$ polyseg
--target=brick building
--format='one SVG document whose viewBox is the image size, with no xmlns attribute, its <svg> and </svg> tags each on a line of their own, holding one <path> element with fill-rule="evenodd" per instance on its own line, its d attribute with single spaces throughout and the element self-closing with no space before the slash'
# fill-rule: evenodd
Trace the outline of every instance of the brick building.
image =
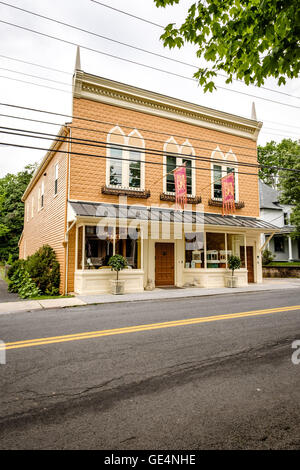
<svg viewBox="0 0 300 470">
<path fill-rule="evenodd" d="M 228 274 L 227 260 L 228 254 L 237 254 L 242 260 L 242 268 L 236 272 L 240 286 L 262 281 L 260 246 L 260 234 L 273 232 L 274 226 L 260 220 L 257 167 L 245 165 L 257 163 L 256 141 L 262 124 L 255 119 L 248 119 L 204 107 L 85 73 L 77 62 L 73 87 L 73 120 L 61 128 L 23 195 L 25 206 L 24 230 L 20 240 L 20 258 L 26 258 L 47 242 L 55 249 L 61 268 L 61 293 L 74 292 L 82 294 L 105 293 L 110 291 L 110 280 L 116 278 L 107 265 L 108 257 L 117 252 L 127 258 L 128 268 L 120 273 L 120 278 L 125 280 L 125 292 L 136 292 L 164 285 L 222 287 Z M 188 204 L 182 225 L 182 213 L 174 208 L 175 199 L 173 169 L 185 163 L 187 174 Z M 230 172 L 235 174 L 235 216 L 222 216 L 222 195 L 220 177 Z"/>
</svg>

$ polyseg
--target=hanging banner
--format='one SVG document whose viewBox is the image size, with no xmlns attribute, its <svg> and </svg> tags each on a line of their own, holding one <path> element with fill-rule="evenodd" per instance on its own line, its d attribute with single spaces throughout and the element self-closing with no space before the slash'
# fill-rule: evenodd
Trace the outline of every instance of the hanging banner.
<svg viewBox="0 0 300 470">
<path fill-rule="evenodd" d="M 186 167 L 184 166 L 177 168 L 173 171 L 174 176 L 176 201 L 176 205 L 184 209 L 184 207 L 187 201 L 187 186 Z"/>
<path fill-rule="evenodd" d="M 222 178 L 222 194 L 223 206 L 222 215 L 226 215 L 233 214 L 235 211 L 235 205 L 234 184 L 234 173 L 229 173 L 228 175 Z"/>
</svg>

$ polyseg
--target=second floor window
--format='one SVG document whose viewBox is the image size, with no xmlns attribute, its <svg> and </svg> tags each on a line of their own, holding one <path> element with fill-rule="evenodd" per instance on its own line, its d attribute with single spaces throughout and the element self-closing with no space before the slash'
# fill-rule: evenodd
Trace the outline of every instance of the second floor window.
<svg viewBox="0 0 300 470">
<path fill-rule="evenodd" d="M 222 185 L 221 181 L 222 173 L 222 167 L 218 165 L 214 165 L 213 168 L 213 176 L 214 180 L 213 191 L 214 198 L 218 199 L 222 199 Z"/>
<path fill-rule="evenodd" d="M 141 153 L 136 151 L 130 151 L 129 154 L 130 159 L 129 162 L 129 186 L 135 188 L 140 188 L 141 186 Z"/>
<path fill-rule="evenodd" d="M 170 193 L 175 193 L 175 186 L 173 170 L 185 164 L 186 168 L 187 188 L 187 194 L 192 196 L 192 160 L 185 158 L 179 158 L 171 156 L 166 156 L 166 174 L 167 172 L 166 181 L 166 191 Z"/>
<path fill-rule="evenodd" d="M 108 136 L 107 157 L 107 171 L 106 184 L 110 186 L 114 186 L 126 188 L 139 189 L 144 189 L 144 142 L 137 130 L 132 131 L 127 137 L 120 128 L 117 127 L 111 130 Z"/>
<path fill-rule="evenodd" d="M 109 184 L 115 186 L 120 185 L 118 186 L 122 186 L 123 182 L 122 168 L 123 164 L 123 152 L 122 148 L 110 148 L 110 158 L 111 156 L 109 163 Z"/>
</svg>

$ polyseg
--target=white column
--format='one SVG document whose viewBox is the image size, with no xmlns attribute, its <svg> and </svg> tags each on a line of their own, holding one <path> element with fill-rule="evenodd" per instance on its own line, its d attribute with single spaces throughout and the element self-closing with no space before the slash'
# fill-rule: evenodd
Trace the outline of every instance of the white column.
<svg viewBox="0 0 300 470">
<path fill-rule="evenodd" d="M 288 236 L 288 244 L 289 256 L 289 260 L 290 262 L 293 258 L 292 251 L 292 240 L 290 236 Z"/>
</svg>

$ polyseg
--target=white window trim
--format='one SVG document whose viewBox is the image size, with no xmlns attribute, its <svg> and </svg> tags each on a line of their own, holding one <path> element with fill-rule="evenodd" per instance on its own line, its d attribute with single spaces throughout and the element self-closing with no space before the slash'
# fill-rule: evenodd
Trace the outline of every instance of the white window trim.
<svg viewBox="0 0 300 470">
<path fill-rule="evenodd" d="M 114 185 L 110 184 L 110 148 L 111 147 L 107 146 L 106 151 L 106 186 L 112 188 L 129 189 L 135 191 L 145 191 L 145 142 L 142 136 L 139 131 L 135 129 L 126 136 L 122 129 L 118 126 L 116 126 L 112 129 L 111 129 L 107 136 L 107 142 L 110 146 L 114 145 L 122 150 L 122 185 Z M 141 173 L 141 184 L 139 188 L 129 187 L 129 174 L 130 154 L 130 150 L 129 146 L 130 138 L 135 137 L 140 140 L 141 144 L 140 151 Z M 125 148 L 122 148 L 122 144 L 118 144 L 112 141 L 111 140 L 111 136 L 117 131 L 123 139 L 123 144 Z"/>
<path fill-rule="evenodd" d="M 167 148 L 169 144 L 174 144 L 177 148 L 177 153 L 181 155 L 176 157 L 176 166 L 181 166 L 183 159 L 189 159 L 189 155 L 183 154 L 182 152 L 185 147 L 188 146 L 190 147 L 192 154 L 191 156 L 194 157 L 195 155 L 195 151 L 193 147 L 187 139 L 180 147 L 172 135 L 164 144 L 163 151 L 163 193 L 171 195 L 175 195 L 175 191 L 173 192 L 167 191 L 167 165 L 166 167 L 167 160 L 167 156 L 176 156 L 174 155 L 168 155 Z M 196 182 L 195 161 L 191 160 L 192 166 L 191 164 L 192 178 L 192 194 L 188 195 L 190 197 L 195 197 L 196 193 Z"/>
<path fill-rule="evenodd" d="M 31 213 L 31 215 L 32 219 L 34 216 L 34 197 L 32 197 Z"/>
<path fill-rule="evenodd" d="M 222 198 L 214 198 L 214 166 L 221 166 L 222 177 L 227 176 L 227 168 L 235 168 L 235 202 L 239 202 L 239 184 L 237 158 L 235 154 L 233 153 L 231 149 L 224 155 L 219 146 L 217 146 L 215 150 L 212 152 L 211 157 L 212 160 L 224 160 L 217 162 L 211 161 L 211 199 L 219 201 L 222 201 Z M 229 157 L 235 161 L 228 160 Z"/>
</svg>

